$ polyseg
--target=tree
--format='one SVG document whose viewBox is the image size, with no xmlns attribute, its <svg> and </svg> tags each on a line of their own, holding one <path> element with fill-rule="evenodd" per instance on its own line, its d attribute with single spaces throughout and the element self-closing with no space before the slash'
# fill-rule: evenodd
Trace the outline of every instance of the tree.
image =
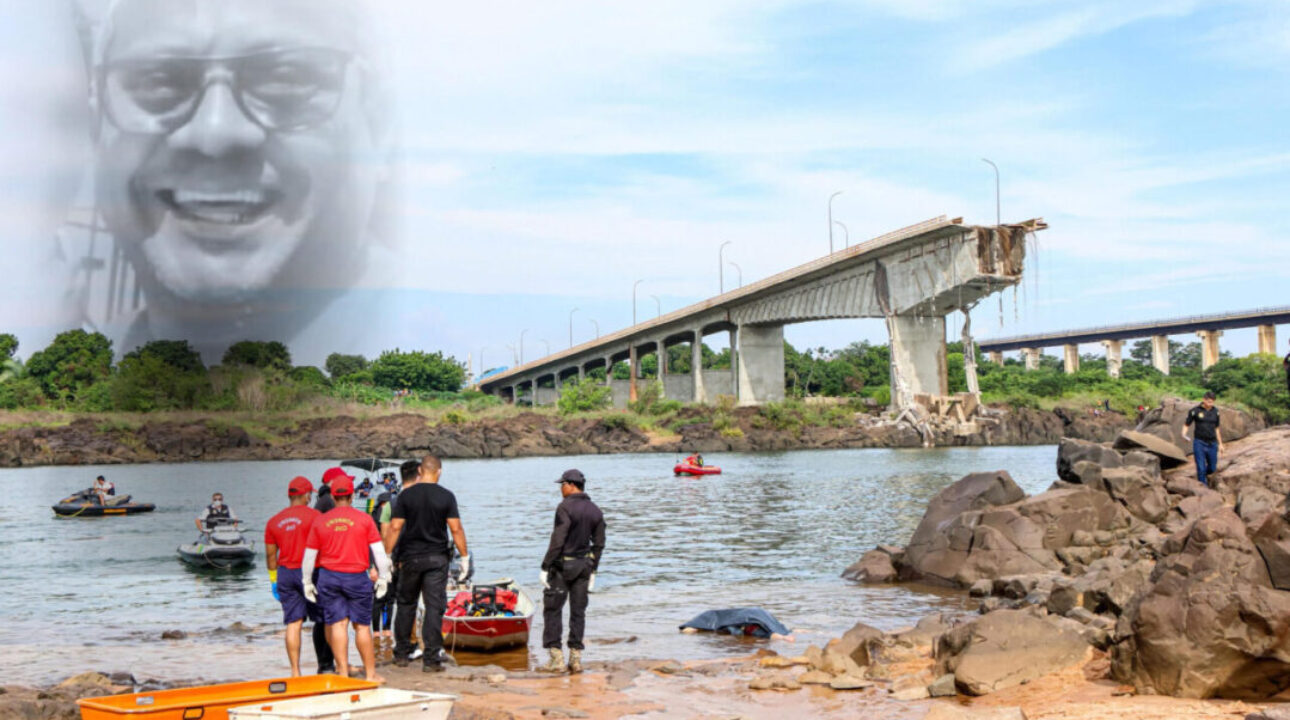
<svg viewBox="0 0 1290 720">
<path fill-rule="evenodd" d="M 8 333 L 0 334 L 0 361 L 13 358 L 19 346 L 19 340 L 13 335 Z"/>
<path fill-rule="evenodd" d="M 368 366 L 368 361 L 362 356 L 337 353 L 332 353 L 326 358 L 324 366 L 329 376 L 333 379 L 337 379 L 365 370 Z"/>
<path fill-rule="evenodd" d="M 289 370 L 292 366 L 291 357 L 287 348 L 283 343 L 276 341 L 263 342 L 246 340 L 238 342 L 229 347 L 223 356 L 222 363 L 226 365 L 238 365 L 249 366 L 267 369 Z"/>
<path fill-rule="evenodd" d="M 191 347 L 188 341 L 182 340 L 153 340 L 123 356 L 123 361 L 131 359 L 141 359 L 146 356 L 151 357 L 180 372 L 193 373 L 205 372 L 205 367 L 198 352 Z"/>
<path fill-rule="evenodd" d="M 559 412 L 566 415 L 578 412 L 583 412 L 607 408 L 612 402 L 612 390 L 608 385 L 602 384 L 591 379 L 573 380 L 563 384 L 557 404 Z"/>
<path fill-rule="evenodd" d="M 107 378 L 111 374 L 112 355 L 111 342 L 101 333 L 91 333 L 79 329 L 60 333 L 48 347 L 33 354 L 27 364 L 25 372 L 40 383 L 45 395 L 52 398 L 72 398 L 90 386 Z"/>
<path fill-rule="evenodd" d="M 419 391 L 439 391 L 454 392 L 460 390 L 465 380 L 465 366 L 453 358 L 444 356 L 441 352 L 428 353 L 420 351 L 403 352 L 396 350 L 383 352 L 370 366 L 374 382 L 379 386 L 392 389 L 407 389 Z"/>
<path fill-rule="evenodd" d="M 289 373 L 289 377 L 298 384 L 325 388 L 331 385 L 331 383 L 327 376 L 319 368 L 312 366 L 300 366 L 292 368 Z"/>
</svg>

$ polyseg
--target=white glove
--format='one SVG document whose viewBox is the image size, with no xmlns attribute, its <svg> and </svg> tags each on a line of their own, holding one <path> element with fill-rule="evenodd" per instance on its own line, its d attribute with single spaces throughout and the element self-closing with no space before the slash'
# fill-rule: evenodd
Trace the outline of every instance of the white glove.
<svg viewBox="0 0 1290 720">
<path fill-rule="evenodd" d="M 318 601 L 317 590 L 314 584 L 311 580 L 306 579 L 303 584 L 304 590 L 304 594 L 305 598 L 316 605 Z"/>
<path fill-rule="evenodd" d="M 470 554 L 465 554 L 460 557 L 460 563 L 456 579 L 458 584 L 464 584 L 473 574 L 473 568 Z"/>
<path fill-rule="evenodd" d="M 540 581 L 544 589 L 549 589 L 550 585 L 548 579 L 548 572 L 544 570 L 539 572 Z"/>
<path fill-rule="evenodd" d="M 374 594 L 377 599 L 385 596 L 388 590 L 389 578 L 382 576 L 375 581 Z"/>
<path fill-rule="evenodd" d="M 588 592 L 594 591 L 596 575 L 596 573 L 592 572 L 589 577 L 588 588 Z"/>
</svg>

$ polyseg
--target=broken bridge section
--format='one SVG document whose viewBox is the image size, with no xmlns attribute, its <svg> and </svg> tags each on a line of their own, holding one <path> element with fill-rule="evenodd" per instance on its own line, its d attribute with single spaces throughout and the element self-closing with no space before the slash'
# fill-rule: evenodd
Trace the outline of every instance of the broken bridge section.
<svg viewBox="0 0 1290 720">
<path fill-rule="evenodd" d="M 553 402 L 564 379 L 583 376 L 588 369 L 626 360 L 633 366 L 632 377 L 624 387 L 615 387 L 615 402 L 622 405 L 634 393 L 640 355 L 654 353 L 665 359 L 667 346 L 690 342 L 697 362 L 703 336 L 717 332 L 730 332 L 734 372 L 696 369 L 686 378 L 667 375 L 666 361 L 658 364 L 665 396 L 684 401 L 708 401 L 720 394 L 734 395 L 742 406 L 784 399 L 783 328 L 786 324 L 845 318 L 885 318 L 892 343 L 892 401 L 897 410 L 911 407 L 917 395 L 947 396 L 945 318 L 949 313 L 969 310 L 986 296 L 1021 282 L 1028 234 L 1048 227 L 1041 219 L 997 226 L 972 226 L 942 216 L 859 244 L 697 304 L 488 378 L 479 388 L 516 400 L 525 395 L 537 404 Z"/>
</svg>

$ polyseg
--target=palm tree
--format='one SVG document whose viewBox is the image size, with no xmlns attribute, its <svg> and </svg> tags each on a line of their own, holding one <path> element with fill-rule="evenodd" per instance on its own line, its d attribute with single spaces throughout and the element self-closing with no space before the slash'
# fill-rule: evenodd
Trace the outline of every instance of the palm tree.
<svg viewBox="0 0 1290 720">
<path fill-rule="evenodd" d="M 25 370 L 22 362 L 16 358 L 8 358 L 0 362 L 0 383 L 20 378 L 23 376 Z"/>
</svg>

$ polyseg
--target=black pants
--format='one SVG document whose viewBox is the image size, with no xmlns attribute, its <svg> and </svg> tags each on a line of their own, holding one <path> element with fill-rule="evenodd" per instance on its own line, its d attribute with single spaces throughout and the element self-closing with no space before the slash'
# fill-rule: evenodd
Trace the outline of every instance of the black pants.
<svg viewBox="0 0 1290 720">
<path fill-rule="evenodd" d="M 394 657 L 407 659 L 412 653 L 415 646 L 412 637 L 419 595 L 426 607 L 422 625 L 422 639 L 424 647 L 424 662 L 430 664 L 438 661 L 443 646 L 442 619 L 446 606 L 446 592 L 449 564 L 449 557 L 445 555 L 426 555 L 402 559 L 400 565 L 394 628 L 395 640 Z"/>
<path fill-rule="evenodd" d="M 394 620 L 395 608 L 395 601 L 398 585 L 398 573 L 394 573 L 384 596 L 373 598 L 372 623 L 372 629 L 374 633 L 390 629 Z"/>
<path fill-rule="evenodd" d="M 584 650 L 583 638 L 585 629 L 586 610 L 588 603 L 588 586 L 592 569 L 591 562 L 584 558 L 565 558 L 561 567 L 553 568 L 548 575 L 549 588 L 543 592 L 544 615 L 543 648 L 561 648 L 563 608 L 567 597 L 569 603 L 569 631 L 567 645 L 570 649 Z"/>
</svg>

